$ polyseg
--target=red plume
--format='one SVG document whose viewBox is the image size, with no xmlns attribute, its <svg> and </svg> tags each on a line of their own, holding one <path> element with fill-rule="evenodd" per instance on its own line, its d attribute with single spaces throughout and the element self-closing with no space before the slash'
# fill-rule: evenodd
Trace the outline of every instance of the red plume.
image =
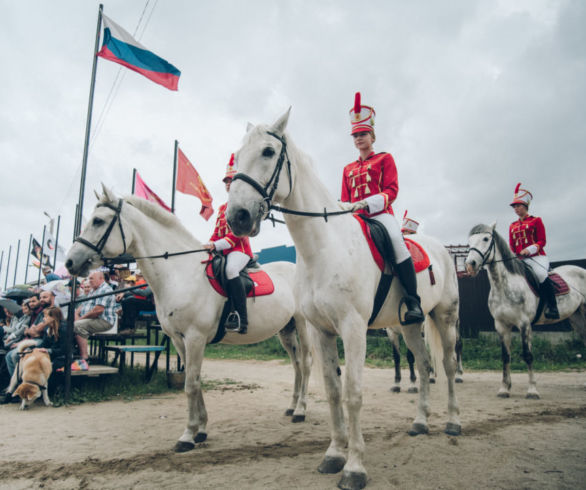
<svg viewBox="0 0 586 490">
<path fill-rule="evenodd" d="M 521 182 L 519 182 L 516 187 L 515 190 L 515 192 L 513 193 L 517 194 L 521 185 Z"/>
<path fill-rule="evenodd" d="M 405 210 L 403 219 L 405 219 L 407 216 L 407 212 L 409 211 Z"/>
<path fill-rule="evenodd" d="M 356 114 L 360 113 L 361 107 L 361 96 L 360 92 L 356 92 L 355 96 L 354 111 Z"/>
<path fill-rule="evenodd" d="M 234 153 L 232 153 L 230 159 L 229 164 L 227 164 L 231 167 L 235 166 L 234 165 Z"/>
</svg>

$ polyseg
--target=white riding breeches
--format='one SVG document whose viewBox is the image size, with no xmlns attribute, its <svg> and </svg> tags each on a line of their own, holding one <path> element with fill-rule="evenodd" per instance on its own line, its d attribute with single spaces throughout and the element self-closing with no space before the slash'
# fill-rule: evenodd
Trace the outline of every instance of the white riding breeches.
<svg viewBox="0 0 586 490">
<path fill-rule="evenodd" d="M 238 251 L 233 251 L 228 254 L 226 261 L 226 266 L 225 270 L 227 279 L 230 280 L 238 277 L 239 273 L 243 270 L 250 260 L 250 257 L 246 254 L 242 252 Z"/>
<path fill-rule="evenodd" d="M 525 258 L 522 259 L 532 270 L 540 283 L 542 283 L 546 280 L 548 276 L 549 265 L 549 260 L 547 256 L 543 255 L 537 255 L 537 256 Z"/>
<path fill-rule="evenodd" d="M 396 263 L 399 264 L 410 258 L 410 254 L 405 243 L 405 242 L 398 223 L 395 217 L 391 214 L 387 213 L 382 213 L 371 218 L 383 224 L 388 232 L 393 248 Z"/>
</svg>

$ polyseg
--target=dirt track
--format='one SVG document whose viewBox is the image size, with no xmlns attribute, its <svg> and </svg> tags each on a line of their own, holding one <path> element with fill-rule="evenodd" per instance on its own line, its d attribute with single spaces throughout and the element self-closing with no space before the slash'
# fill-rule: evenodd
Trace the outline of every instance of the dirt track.
<svg viewBox="0 0 586 490">
<path fill-rule="evenodd" d="M 132 402 L 113 402 L 47 409 L 40 402 L 27 412 L 19 412 L 16 404 L 1 406 L 0 488 L 239 488 L 319 489 L 336 487 L 339 475 L 320 475 L 316 469 L 329 442 L 328 412 L 317 368 L 311 377 L 307 421 L 293 425 L 283 414 L 288 405 L 292 384 L 292 367 L 279 362 L 205 361 L 204 379 L 236 381 L 204 394 L 209 415 L 208 440 L 189 453 L 177 454 L 170 451 L 185 426 L 186 404 L 183 393 Z M 413 438 L 407 435 L 418 395 L 390 393 L 392 370 L 366 369 L 362 424 L 366 442 L 365 464 L 369 475 L 369 489 L 412 488 L 586 488 L 586 373 L 544 373 L 537 375 L 541 400 L 525 400 L 527 375 L 513 374 L 513 395 L 509 400 L 495 397 L 501 377 L 499 372 L 465 373 L 465 384 L 457 386 L 464 434 L 458 438 L 444 435 L 446 391 L 441 383 L 432 387 L 430 435 Z"/>
</svg>

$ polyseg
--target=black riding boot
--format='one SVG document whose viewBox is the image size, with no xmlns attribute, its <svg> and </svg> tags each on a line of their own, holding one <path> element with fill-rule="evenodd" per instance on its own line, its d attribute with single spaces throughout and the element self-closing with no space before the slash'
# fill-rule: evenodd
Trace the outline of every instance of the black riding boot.
<svg viewBox="0 0 586 490">
<path fill-rule="evenodd" d="M 424 315 L 420 305 L 420 299 L 417 293 L 417 282 L 412 257 L 396 265 L 395 268 L 399 279 L 406 293 L 405 302 L 408 311 L 405 313 L 404 324 L 410 324 L 423 322 L 424 318 Z"/>
<path fill-rule="evenodd" d="M 557 306 L 554 287 L 553 282 L 548 277 L 544 282 L 540 284 L 540 292 L 546 303 L 546 306 L 544 314 L 547 319 L 558 319 L 560 318 Z"/>
<path fill-rule="evenodd" d="M 225 324 L 226 330 L 233 331 L 242 334 L 247 333 L 247 327 L 248 323 L 247 319 L 246 298 L 244 287 L 240 277 L 235 278 L 227 281 L 227 289 L 235 311 L 229 314 Z"/>
</svg>

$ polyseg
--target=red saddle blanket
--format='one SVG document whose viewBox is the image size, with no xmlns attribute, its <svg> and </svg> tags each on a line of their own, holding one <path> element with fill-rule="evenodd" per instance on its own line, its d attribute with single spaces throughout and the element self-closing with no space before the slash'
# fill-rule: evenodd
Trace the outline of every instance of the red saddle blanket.
<svg viewBox="0 0 586 490">
<path fill-rule="evenodd" d="M 260 270 L 256 271 L 247 271 L 254 284 L 253 289 L 248 293 L 247 297 L 269 295 L 274 292 L 274 285 L 269 275 L 264 270 Z M 221 285 L 214 276 L 212 268 L 212 263 L 210 262 L 206 267 L 206 274 L 211 285 L 217 293 L 227 298 L 227 295 Z"/>
<path fill-rule="evenodd" d="M 554 286 L 555 296 L 559 296 L 564 295 L 569 293 L 569 286 L 563 278 L 558 274 L 554 272 L 548 272 L 549 279 L 553 280 Z M 536 291 L 531 283 L 527 281 L 534 294 L 539 297 L 538 291 Z"/>
<path fill-rule="evenodd" d="M 430 260 L 426 252 L 421 245 L 408 238 L 404 237 L 408 249 L 411 255 L 414 265 L 416 274 L 430 266 Z M 366 222 L 354 215 L 353 215 L 359 222 L 372 254 L 373 258 L 380 269 L 384 271 L 384 260 L 377 248 L 371 235 L 369 227 Z"/>
</svg>

